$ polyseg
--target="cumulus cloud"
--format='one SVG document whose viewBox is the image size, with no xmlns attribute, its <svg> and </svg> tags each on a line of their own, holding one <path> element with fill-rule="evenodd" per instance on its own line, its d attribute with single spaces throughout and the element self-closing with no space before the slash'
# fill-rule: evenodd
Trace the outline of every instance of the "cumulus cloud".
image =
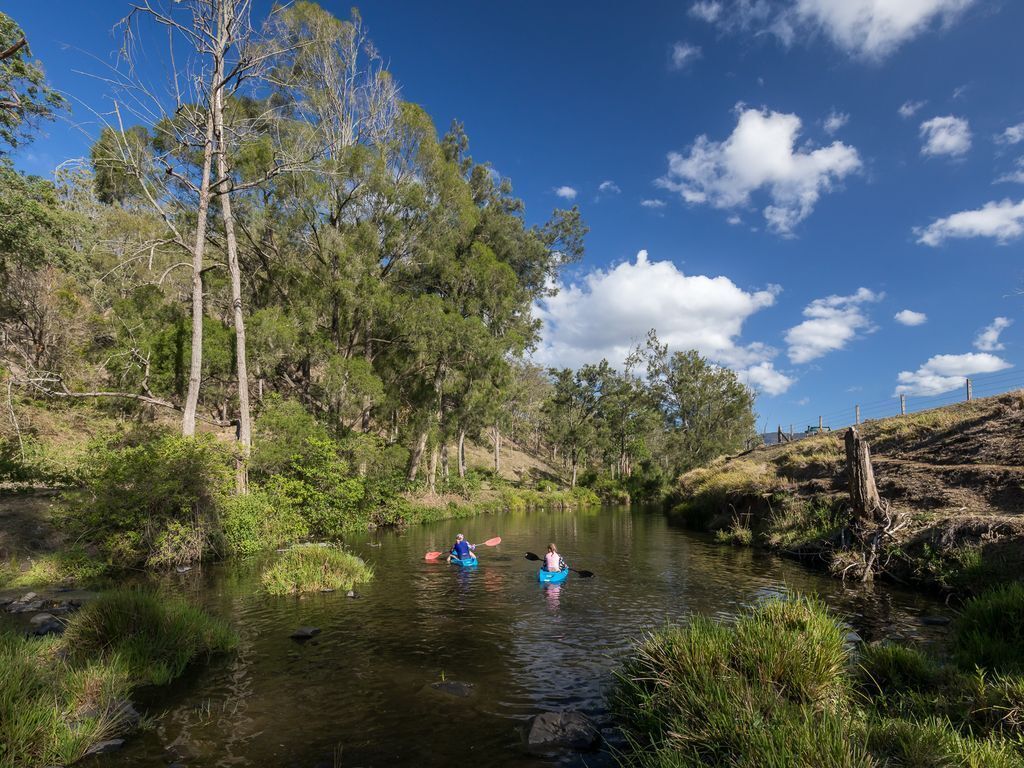
<svg viewBox="0 0 1024 768">
<path fill-rule="evenodd" d="M 855 293 L 847 296 L 834 295 L 814 300 L 802 312 L 807 319 L 786 331 L 785 340 L 789 346 L 787 353 L 791 362 L 796 364 L 805 363 L 823 356 L 829 352 L 841 349 L 861 331 L 869 331 L 873 329 L 872 323 L 864 311 L 864 304 L 880 301 L 885 295 L 862 287 Z"/>
<path fill-rule="evenodd" d="M 541 364 L 573 367 L 605 358 L 617 366 L 653 327 L 661 340 L 674 350 L 695 349 L 715 362 L 732 367 L 767 394 L 779 394 L 792 380 L 773 369 L 771 362 L 777 351 L 761 343 L 740 344 L 739 338 L 745 321 L 757 312 L 773 305 L 780 289 L 775 285 L 758 291 L 745 291 L 723 276 L 686 275 L 670 261 L 650 261 L 646 251 L 641 250 L 635 260 L 605 270 L 597 269 L 586 275 L 580 284 L 560 285 L 558 294 L 541 300 L 533 310 L 542 323 L 542 341 L 536 355 Z"/>
<path fill-rule="evenodd" d="M 919 326 L 923 324 L 927 321 L 927 315 L 924 313 L 905 309 L 898 312 L 894 317 L 897 322 L 906 326 Z"/>
<path fill-rule="evenodd" d="M 671 63 L 672 69 L 677 70 L 683 69 L 691 62 L 702 57 L 702 51 L 700 47 L 679 41 L 674 44 L 671 55 Z"/>
<path fill-rule="evenodd" d="M 842 50 L 856 57 L 871 60 L 881 60 L 905 43 L 930 29 L 950 26 L 975 0 L 733 0 L 727 6 L 722 2 L 698 2 L 690 8 L 690 14 L 727 30 L 749 32 L 755 34 L 772 33 L 786 46 L 816 34 L 824 35 Z"/>
<path fill-rule="evenodd" d="M 738 379 L 756 392 L 773 396 L 785 393 L 797 380 L 775 369 L 773 363 L 768 360 L 738 371 Z"/>
<path fill-rule="evenodd" d="M 641 206 L 651 209 L 661 209 L 666 206 L 666 202 L 662 200 L 658 199 L 645 199 L 640 202 Z"/>
<path fill-rule="evenodd" d="M 747 205 L 753 193 L 764 189 L 771 201 L 762 212 L 769 227 L 779 234 L 790 234 L 795 226 L 810 214 L 822 194 L 831 190 L 834 183 L 859 170 L 861 162 L 856 149 L 837 141 L 828 146 L 815 149 L 795 146 L 802 126 L 797 115 L 743 107 L 739 104 L 737 125 L 730 136 L 721 142 L 713 141 L 705 135 L 698 137 L 686 155 L 675 152 L 668 154 L 669 167 L 667 174 L 655 182 L 660 186 L 679 193 L 684 201 L 693 204 L 707 204 L 723 209 Z"/>
<path fill-rule="evenodd" d="M 918 228 L 914 230 L 918 237 L 918 243 L 936 247 L 949 239 L 983 237 L 993 238 L 1002 245 L 1024 234 L 1024 200 L 1016 203 L 1009 199 L 999 201 L 991 201 L 979 209 L 957 212 L 947 217 L 938 219 L 925 228 Z"/>
<path fill-rule="evenodd" d="M 1012 367 L 1010 363 L 995 355 L 987 353 L 967 353 L 956 355 L 935 355 L 915 371 L 903 371 L 898 374 L 895 394 L 904 394 L 925 396 L 942 394 L 964 386 L 967 376 L 999 371 Z"/>
<path fill-rule="evenodd" d="M 932 156 L 948 155 L 954 157 L 960 157 L 967 153 L 971 146 L 972 138 L 969 124 L 966 119 L 953 116 L 942 116 L 923 122 L 920 127 L 920 135 L 923 141 L 922 154 Z"/>
<path fill-rule="evenodd" d="M 1002 175 L 996 179 L 997 183 L 1007 182 L 1020 183 L 1024 183 L 1024 156 L 1017 158 L 1014 170 Z"/>
<path fill-rule="evenodd" d="M 576 189 L 570 186 L 565 185 L 557 187 L 553 191 L 557 196 L 570 201 L 575 199 L 578 193 Z"/>
<path fill-rule="evenodd" d="M 898 109 L 899 115 L 905 119 L 908 119 L 914 116 L 927 102 L 925 101 L 914 101 L 908 100 L 901 105 Z"/>
<path fill-rule="evenodd" d="M 721 17 L 723 10 L 723 4 L 715 0 L 703 0 L 693 4 L 690 9 L 690 15 L 709 23 L 715 23 Z"/>
<path fill-rule="evenodd" d="M 823 122 L 823 127 L 826 133 L 833 135 L 847 124 L 850 118 L 849 114 L 840 112 L 833 109 Z"/>
<path fill-rule="evenodd" d="M 603 194 L 618 194 L 622 191 L 615 182 L 611 180 L 605 180 L 599 184 L 598 191 Z"/>
<path fill-rule="evenodd" d="M 1020 123 L 1008 127 L 1000 134 L 996 138 L 997 142 L 1005 144 L 1014 145 L 1024 141 L 1024 123 Z"/>
<path fill-rule="evenodd" d="M 1012 319 L 1004 317 L 996 317 L 993 322 L 980 332 L 973 342 L 974 347 L 984 352 L 991 352 L 1003 350 L 1006 346 L 999 341 L 1000 334 L 1013 323 Z"/>
</svg>

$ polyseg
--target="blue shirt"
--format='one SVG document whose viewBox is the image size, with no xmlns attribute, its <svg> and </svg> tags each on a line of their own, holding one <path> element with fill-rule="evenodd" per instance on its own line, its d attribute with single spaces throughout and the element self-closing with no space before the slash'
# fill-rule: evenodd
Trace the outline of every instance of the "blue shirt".
<svg viewBox="0 0 1024 768">
<path fill-rule="evenodd" d="M 452 553 L 461 559 L 469 556 L 471 547 L 468 542 L 464 540 L 455 543 L 452 548 Z"/>
</svg>

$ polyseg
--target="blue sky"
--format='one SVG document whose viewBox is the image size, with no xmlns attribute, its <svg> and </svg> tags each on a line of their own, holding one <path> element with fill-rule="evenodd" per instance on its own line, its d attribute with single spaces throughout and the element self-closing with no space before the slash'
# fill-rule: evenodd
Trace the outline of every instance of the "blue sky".
<svg viewBox="0 0 1024 768">
<path fill-rule="evenodd" d="M 544 363 L 573 365 L 606 355 L 615 361 L 652 326 L 675 347 L 695 346 L 710 358 L 737 368 L 759 392 L 758 409 L 763 425 L 849 420 L 855 402 L 889 413 L 901 388 L 912 405 L 958 397 L 964 374 L 998 385 L 1024 384 L 1020 352 L 1024 225 L 1024 59 L 1024 3 L 1001 0 L 687 0 L 636 4 L 589 3 L 367 2 L 360 6 L 366 25 L 409 100 L 425 105 L 442 132 L 454 118 L 465 122 L 473 156 L 511 179 L 532 220 L 540 221 L 556 206 L 578 203 L 590 227 L 585 261 L 566 274 L 560 295 L 538 308 L 546 333 L 536 358 Z M 5 0 L 0 6 L 23 25 L 53 84 L 74 98 L 72 121 L 56 123 L 14 159 L 26 171 L 48 174 L 59 160 L 84 155 L 96 130 L 87 107 L 105 109 L 103 83 L 76 72 L 99 73 L 117 43 L 108 30 L 128 7 L 122 0 Z M 154 47 L 146 63 L 158 72 L 161 53 Z M 347 14 L 347 3 L 323 3 L 336 14 Z"/>
</svg>

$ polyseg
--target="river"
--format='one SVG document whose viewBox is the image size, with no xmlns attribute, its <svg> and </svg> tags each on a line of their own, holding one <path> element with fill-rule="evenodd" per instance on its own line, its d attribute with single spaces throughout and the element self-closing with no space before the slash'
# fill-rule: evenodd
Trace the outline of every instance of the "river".
<svg viewBox="0 0 1024 768">
<path fill-rule="evenodd" d="M 353 538 L 345 544 L 376 568 L 375 580 L 356 587 L 357 599 L 338 592 L 297 598 L 270 598 L 259 591 L 260 559 L 209 566 L 171 578 L 171 586 L 229 620 L 242 636 L 238 655 L 192 671 L 169 688 L 141 692 L 139 702 L 152 719 L 151 727 L 130 738 L 122 751 L 93 760 L 95 766 L 165 766 L 176 761 L 188 766 L 448 766 L 473 763 L 488 766 L 611 766 L 615 741 L 607 711 L 607 695 L 622 654 L 644 633 L 696 613 L 727 618 L 755 600 L 792 591 L 819 594 L 867 640 L 898 635 L 933 642 L 944 630 L 923 624 L 922 617 L 948 614 L 940 602 L 885 586 L 845 585 L 793 562 L 748 549 L 730 548 L 674 526 L 659 512 L 606 508 L 564 512 L 515 513 L 383 531 Z M 605 727 L 613 746 L 591 754 L 531 754 L 523 736 L 533 714 L 562 708 L 583 711 Z M 563 586 L 540 586 L 536 580 L 537 564 L 523 559 L 526 550 L 541 554 L 549 541 L 555 541 L 571 566 L 596 572 L 591 580 L 572 574 Z M 498 548 L 479 548 L 480 566 L 473 571 L 423 560 L 425 551 L 446 548 L 459 530 L 474 542 L 501 535 Z M 439 681 L 472 683 L 469 697 L 456 697 L 431 686 Z M 303 624 L 321 628 L 320 634 L 301 645 L 288 637 Z"/>
</svg>

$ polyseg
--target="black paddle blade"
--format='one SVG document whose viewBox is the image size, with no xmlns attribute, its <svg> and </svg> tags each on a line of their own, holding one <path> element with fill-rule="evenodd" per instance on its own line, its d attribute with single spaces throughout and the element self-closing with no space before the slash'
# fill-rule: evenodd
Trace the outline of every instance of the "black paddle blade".
<svg viewBox="0 0 1024 768">
<path fill-rule="evenodd" d="M 587 570 L 580 570 L 576 573 L 582 578 L 590 578 L 596 575 L 592 572 Z"/>
<path fill-rule="evenodd" d="M 525 559 L 532 561 L 539 561 L 541 558 L 537 555 L 531 552 L 527 552 L 525 555 Z"/>
</svg>

